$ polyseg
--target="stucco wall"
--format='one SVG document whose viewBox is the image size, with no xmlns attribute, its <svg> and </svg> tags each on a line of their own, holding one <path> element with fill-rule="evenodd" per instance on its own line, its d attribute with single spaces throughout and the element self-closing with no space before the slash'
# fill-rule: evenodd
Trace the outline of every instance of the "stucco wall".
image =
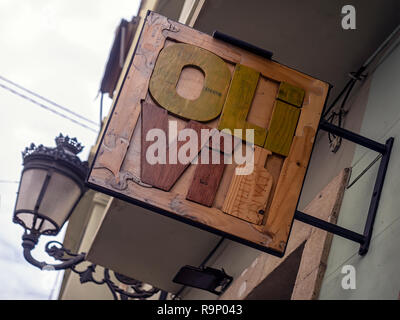
<svg viewBox="0 0 400 320">
<path fill-rule="evenodd" d="M 358 255 L 359 245 L 338 237 L 334 238 L 320 295 L 320 299 L 398 299 L 400 290 L 400 278 L 399 274 L 400 266 L 399 242 L 400 236 L 400 198 L 398 194 L 400 185 L 400 172 L 399 168 L 400 158 L 400 47 L 393 46 L 394 51 L 381 62 L 372 77 L 366 110 L 362 121 L 361 134 L 383 143 L 390 137 L 395 137 L 394 145 L 375 223 L 372 241 L 367 255 L 363 257 Z M 370 199 L 379 164 L 377 162 L 356 184 L 346 191 L 339 218 L 338 224 L 359 232 L 363 231 Z M 376 157 L 376 153 L 357 146 L 352 163 L 353 169 L 353 178 L 360 172 Z M 342 290 L 341 281 L 344 276 L 341 272 L 344 265 L 354 265 L 356 272 L 356 289 Z"/>
<path fill-rule="evenodd" d="M 356 5 L 360 19 L 365 19 L 360 30 L 353 34 L 341 30 L 338 22 L 340 17 L 333 14 L 340 11 L 343 1 L 333 1 L 330 7 L 324 7 L 324 11 L 310 9 L 317 6 L 316 1 L 309 1 L 304 5 L 299 6 L 297 11 L 304 21 L 308 21 L 312 25 L 301 23 L 296 20 L 291 20 L 288 27 L 278 35 L 276 31 L 281 22 L 288 20 L 281 17 L 289 16 L 295 5 L 293 1 L 278 2 L 279 9 L 263 2 L 251 3 L 235 1 L 219 0 L 215 2 L 206 2 L 193 28 L 209 33 L 218 30 L 255 44 L 273 51 L 277 60 L 335 85 L 330 98 L 335 97 L 344 82 L 348 79 L 347 72 L 357 70 L 390 32 L 393 28 L 395 17 L 386 25 L 377 20 L 366 19 L 373 13 L 383 9 L 379 2 L 375 1 L 367 6 L 358 0 Z M 343 140 L 341 148 L 334 154 L 329 151 L 328 137 L 321 131 L 317 137 L 298 208 L 302 210 L 342 169 L 356 163 L 353 159 L 362 157 L 355 144 Z M 231 242 L 227 242 L 217 252 L 208 265 L 216 267 L 223 267 L 235 277 L 243 271 L 243 266 L 250 265 L 258 254 L 256 250 Z M 371 104 L 369 91 L 372 77 L 368 77 L 364 82 L 357 84 L 347 105 L 350 110 L 345 119 L 344 128 L 360 133 L 366 106 Z M 182 295 L 184 299 L 216 299 L 214 295 L 194 289 L 187 289 Z M 358 218 L 347 215 L 339 224 L 349 224 L 350 229 L 360 222 Z M 339 257 L 331 263 L 327 274 L 332 274 L 343 260 Z M 314 46 L 304 44 L 311 38 L 298 37 L 299 34 L 304 35 L 311 34 L 315 37 Z M 300 38 L 303 43 L 296 51 L 287 50 L 287 44 L 293 46 Z M 368 164 L 367 156 L 365 162 L 354 168 L 354 175 Z M 379 134 L 361 132 L 372 138 L 382 138 Z M 316 31 L 310 20 L 324 26 Z M 385 128 L 386 124 L 375 115 L 370 115 Z M 335 238 L 335 243 L 346 242 L 346 246 L 353 246 L 348 241 Z M 280 16 L 273 17 L 267 12 L 282 12 Z M 357 252 L 358 246 L 354 244 L 351 253 Z M 328 48 L 331 43 L 335 43 L 336 48 Z M 350 257 L 350 253 L 343 253 L 343 257 Z M 221 19 L 221 12 L 224 12 L 224 19 Z M 350 191 L 360 187 L 355 185 Z M 364 217 L 366 213 L 360 208 Z M 387 115 L 390 120 L 393 115 Z M 331 39 L 327 44 L 326 38 Z M 362 183 L 369 178 L 364 178 Z"/>
<path fill-rule="evenodd" d="M 60 294 L 59 299 L 64 300 L 111 300 L 112 296 L 111 293 L 106 285 L 98 285 L 90 282 L 82 284 L 80 282 L 79 277 L 76 273 L 70 272 L 64 281 L 63 291 Z M 109 196 L 99 193 L 94 193 L 93 199 L 91 203 L 91 207 L 88 209 L 90 217 L 86 225 L 83 236 L 80 242 L 80 244 L 76 251 L 79 252 L 87 252 L 92 242 L 97 230 L 106 211 L 105 209 L 110 199 Z M 84 265 L 76 267 L 79 271 L 83 271 L 89 263 L 84 263 Z M 101 274 L 96 273 L 94 277 L 98 280 L 101 280 Z M 71 239 L 73 236 L 72 231 L 69 235 Z"/>
</svg>

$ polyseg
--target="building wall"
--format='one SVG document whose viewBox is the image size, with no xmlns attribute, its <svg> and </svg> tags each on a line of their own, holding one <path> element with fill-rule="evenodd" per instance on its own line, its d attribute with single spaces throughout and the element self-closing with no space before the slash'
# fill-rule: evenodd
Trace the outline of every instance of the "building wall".
<svg viewBox="0 0 400 320">
<path fill-rule="evenodd" d="M 396 193 L 400 186 L 400 172 L 398 166 L 400 159 L 400 150 L 398 146 L 400 135 L 400 111 L 398 103 L 400 99 L 400 49 L 400 39 L 389 48 L 385 57 L 370 71 L 370 75 L 355 91 L 354 95 L 349 104 L 350 112 L 345 121 L 345 127 L 384 144 L 389 137 L 395 137 L 395 141 L 375 224 L 369 252 L 363 257 L 358 255 L 359 245 L 343 238 L 334 235 L 320 294 L 318 299 L 398 299 L 400 291 L 400 278 L 398 274 L 400 267 L 399 243 L 400 231 L 400 218 L 398 211 L 400 204 L 400 199 Z M 355 184 L 349 189 L 345 193 L 337 224 L 363 234 L 363 231 L 379 163 L 378 162 Z M 232 243 L 221 249 L 215 258 L 213 266 L 223 267 L 235 277 L 239 276 L 243 270 L 241 266 L 254 260 L 252 249 Z M 345 141 L 341 149 L 354 146 L 351 163 L 352 171 L 350 182 L 373 161 L 378 154 Z M 343 265 L 351 265 L 355 267 L 356 273 L 356 290 L 344 290 L 341 285 L 342 280 L 345 274 L 341 273 Z M 187 299 L 199 299 L 214 298 L 211 294 L 205 293 L 195 289 L 184 292 Z M 313 157 L 323 157 L 319 154 L 321 147 L 317 145 Z M 236 264 L 231 261 L 237 261 L 239 256 L 241 263 Z"/>
<path fill-rule="evenodd" d="M 383 13 L 384 8 L 378 0 L 371 1 L 368 5 L 367 22 L 385 19 L 384 28 L 376 28 L 372 25 L 372 31 L 363 33 L 362 38 L 357 34 L 341 33 L 335 28 L 339 28 L 340 18 L 332 16 L 332 12 L 339 11 L 343 1 L 332 1 L 330 7 L 320 5 L 320 1 L 311 0 L 306 3 L 287 0 L 280 2 L 277 8 L 273 2 L 228 0 L 206 0 L 193 27 L 210 34 L 214 30 L 222 31 L 275 52 L 275 57 L 278 61 L 333 84 L 343 83 L 347 76 L 347 72 L 356 70 L 382 41 L 385 36 L 393 29 L 392 21 L 394 17 Z M 400 223 L 396 216 L 397 199 L 394 195 L 399 179 L 395 164 L 398 154 L 396 142 L 375 227 L 374 237 L 368 255 L 362 259 L 357 255 L 358 246 L 349 241 L 334 237 L 331 254 L 329 258 L 320 296 L 321 299 L 340 298 L 397 298 L 400 286 L 399 280 L 393 281 L 392 277 L 399 268 L 400 261 L 396 251 L 396 236 L 400 235 Z M 355 88 L 356 93 L 349 102 L 350 110 L 346 118 L 345 127 L 379 141 L 384 141 L 386 136 L 397 134 L 400 130 L 397 117 L 396 106 L 400 93 L 395 86 L 399 81 L 400 54 L 398 48 L 379 68 L 374 75 Z M 337 154 L 330 153 L 326 135 L 321 133 L 317 139 L 299 207 L 301 209 L 313 199 L 315 195 L 345 167 L 353 165 L 353 176 L 367 165 L 375 155 L 345 141 Z M 339 218 L 339 224 L 361 232 L 368 204 L 364 199 L 369 199 L 377 169 L 377 165 L 354 186 L 346 192 L 344 203 Z M 231 276 L 238 277 L 257 257 L 260 251 L 226 240 L 209 262 L 208 266 L 223 267 Z M 62 298 L 83 298 L 87 299 L 97 297 L 96 289 L 90 284 L 81 285 L 73 274 Z M 353 263 L 357 271 L 357 289 L 353 291 L 345 291 L 341 289 L 341 265 Z M 147 0 L 142 7 L 141 17 L 149 7 L 165 15 L 170 5 L 171 0 L 160 1 Z M 193 289 L 188 289 L 182 292 L 182 299 L 214 299 L 218 297 L 204 291 Z M 317 56 L 313 50 L 320 40 L 328 46 Z M 305 34 L 314 33 L 318 38 L 306 39 L 298 36 L 299 25 Z M 286 29 L 284 33 L 280 33 L 279 21 L 283 21 L 294 30 Z M 166 15 L 174 19 L 181 15 L 171 8 L 171 13 Z M 355 58 L 348 59 L 345 52 L 356 52 Z M 369 39 L 367 47 L 360 46 L 360 42 L 365 41 L 365 36 Z M 340 89 L 341 85 L 334 87 L 333 96 Z M 354 0 L 356 4 L 361 6 L 361 0 Z M 340 42 L 340 47 L 329 47 Z M 268 11 L 273 15 L 266 19 Z M 179 6 L 183 6 L 183 1 L 179 1 Z M 326 28 L 320 28 L 323 23 Z M 275 15 L 277 20 L 272 20 Z"/>
<path fill-rule="evenodd" d="M 97 285 L 93 283 L 87 283 L 81 284 L 78 275 L 70 271 L 64 278 L 63 289 L 60 293 L 59 299 L 64 300 L 108 300 L 112 299 L 111 293 L 106 285 Z M 92 195 L 91 207 L 88 210 L 90 216 L 84 229 L 84 233 L 79 245 L 77 252 L 88 252 L 89 249 L 97 230 L 100 225 L 106 211 L 105 209 L 110 199 L 109 196 L 97 192 Z M 89 263 L 85 263 L 77 267 L 77 270 L 83 271 Z M 102 279 L 101 269 L 99 273 L 93 276 L 98 280 Z M 72 237 L 72 231 L 69 236 Z"/>
<path fill-rule="evenodd" d="M 400 278 L 399 274 L 400 266 L 399 244 L 400 232 L 400 199 L 398 192 L 400 185 L 400 150 L 399 146 L 400 134 L 400 48 L 394 45 L 392 53 L 382 61 L 374 73 L 371 82 L 367 104 L 360 132 L 365 136 L 383 143 L 390 137 L 394 137 L 395 141 L 377 214 L 371 243 L 368 254 L 363 257 L 358 255 L 359 245 L 338 237 L 334 238 L 320 295 L 320 299 L 398 299 L 400 291 Z M 339 218 L 338 224 L 362 233 L 379 164 L 377 162 L 356 184 L 346 191 Z M 376 157 L 376 153 L 361 147 L 357 147 L 352 162 L 354 178 Z M 340 286 L 343 276 L 341 272 L 344 265 L 354 265 L 356 272 L 356 290 L 345 290 Z"/>
<path fill-rule="evenodd" d="M 391 23 L 381 23 L 376 20 L 365 20 L 361 22 L 363 33 L 345 33 L 340 28 L 340 19 L 332 13 L 340 11 L 343 1 L 333 1 L 322 6 L 320 2 L 313 0 L 301 3 L 287 0 L 274 4 L 259 1 L 253 3 L 237 1 L 216 0 L 218 1 L 206 1 L 193 28 L 210 34 L 215 30 L 221 31 L 273 51 L 276 60 L 335 85 L 331 93 L 331 102 L 348 79 L 347 72 L 357 70 L 391 32 L 398 21 L 398 17 L 385 15 Z M 344 127 L 355 132 L 360 132 L 371 138 L 383 141 L 384 130 L 390 126 L 389 122 L 397 118 L 391 95 L 382 91 L 390 89 L 385 87 L 381 70 L 377 74 L 356 85 L 347 105 L 349 110 L 345 120 Z M 341 147 L 337 153 L 330 152 L 327 134 L 321 131 L 317 137 L 298 208 L 302 210 L 343 168 L 353 166 L 353 176 L 365 167 L 374 156 L 367 154 L 353 143 L 343 140 Z M 260 254 L 255 250 L 227 240 L 219 249 L 209 263 L 212 267 L 223 268 L 236 279 Z M 336 288 L 340 287 L 340 271 L 338 267 L 358 252 L 358 246 L 335 236 L 332 252 L 322 289 L 321 298 L 347 298 L 342 292 L 332 292 L 332 287 Z M 372 14 L 384 9 L 379 1 L 374 1 L 368 4 L 354 1 L 360 19 L 364 19 Z M 338 224 L 348 226 L 362 232 L 365 218 L 361 220 L 352 213 L 341 213 Z M 371 195 L 365 190 L 368 196 L 361 192 L 356 201 L 348 200 L 342 212 L 358 209 L 362 218 L 366 216 L 366 207 L 361 206 Z M 215 295 L 195 289 L 186 289 L 182 294 L 183 299 L 217 299 Z M 370 106 L 375 104 L 382 98 L 389 113 L 385 115 L 385 119 L 381 119 L 380 112 Z M 392 262 L 396 245 L 392 238 L 393 248 L 384 251 L 393 253 L 393 257 L 386 262 L 385 270 L 399 269 L 398 264 Z M 371 81 L 374 81 L 374 91 L 378 89 L 383 97 L 370 92 Z M 283 32 L 278 32 L 282 21 L 290 21 Z M 371 193 L 374 184 L 363 177 Z M 356 193 L 360 186 L 355 186 L 348 190 Z M 378 30 L 374 23 L 386 26 Z M 316 31 L 316 25 L 325 27 Z M 396 4 L 392 1 L 385 9 Z M 369 115 L 363 116 L 367 107 Z M 384 264 L 380 259 L 375 264 Z M 304 36 L 313 34 L 313 38 Z M 392 102 L 386 106 L 388 99 Z M 336 47 L 330 47 L 334 42 Z M 376 174 L 377 165 L 374 169 Z M 267 13 L 272 12 L 272 16 Z"/>
</svg>

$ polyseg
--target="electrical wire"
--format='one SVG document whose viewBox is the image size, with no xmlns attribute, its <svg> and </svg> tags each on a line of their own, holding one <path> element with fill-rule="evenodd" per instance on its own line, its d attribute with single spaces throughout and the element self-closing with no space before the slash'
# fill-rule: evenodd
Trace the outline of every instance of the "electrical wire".
<svg viewBox="0 0 400 320">
<path fill-rule="evenodd" d="M 98 125 L 96 122 L 89 119 L 73 111 L 66 107 L 62 106 L 58 104 L 53 101 L 46 98 L 41 95 L 34 92 L 0 75 L 0 79 L 24 91 L 38 98 L 39 98 L 52 105 L 81 119 L 97 126 Z"/>
<path fill-rule="evenodd" d="M 398 25 L 393 31 L 375 51 L 364 63 L 356 72 L 349 73 L 350 79 L 342 90 L 331 104 L 323 114 L 324 119 L 335 106 L 344 94 L 346 94 L 343 100 L 340 108 L 343 109 L 346 102 L 355 84 L 358 80 L 362 80 L 366 77 L 363 73 L 372 63 L 379 55 L 382 52 L 389 47 L 393 43 L 392 41 L 397 37 L 400 32 L 400 25 Z"/>
<path fill-rule="evenodd" d="M 7 180 L 0 180 L 0 183 L 9 184 L 15 184 L 13 183 L 18 184 L 19 182 L 20 181 Z"/>
<path fill-rule="evenodd" d="M 90 127 L 83 123 L 72 118 L 45 105 L 25 95 L 20 93 L 9 87 L 3 84 L 0 84 L 0 87 L 34 104 L 39 106 L 44 109 L 54 113 L 55 114 L 72 122 L 95 133 L 99 132 L 95 129 Z"/>
<path fill-rule="evenodd" d="M 346 188 L 347 189 L 351 188 L 370 168 L 381 158 L 382 158 L 382 154 L 379 154 L 362 172 L 355 178 L 354 179 L 350 184 L 350 181 Z"/>
<path fill-rule="evenodd" d="M 100 102 L 100 127 L 102 126 L 103 116 L 103 97 L 104 93 L 101 93 Z"/>
<path fill-rule="evenodd" d="M 396 39 L 396 35 L 400 32 L 400 25 L 395 28 L 395 29 L 365 62 L 356 72 L 349 73 L 350 78 L 345 86 L 331 104 L 324 112 L 322 117 L 328 122 L 332 124 L 336 124 L 342 128 L 344 116 L 349 112 L 345 108 L 346 104 L 355 85 L 357 81 L 361 81 L 366 78 L 367 74 L 363 74 L 370 65 L 371 65 L 373 61 L 383 53 L 384 57 L 381 56 L 382 59 L 385 58 L 385 53 L 388 53 L 384 51 L 389 48 L 392 43 L 393 45 L 393 39 Z M 328 137 L 331 151 L 335 154 L 341 146 L 342 138 L 338 137 L 328 132 Z M 336 112 L 334 109 L 340 100 L 342 99 L 340 106 Z"/>
<path fill-rule="evenodd" d="M 336 105 L 343 95 L 344 95 L 344 97 L 340 106 L 339 110 L 343 110 L 346 103 L 354 86 L 358 80 L 362 80 L 366 75 L 361 74 L 365 71 L 365 67 L 361 67 L 357 72 L 353 72 L 349 74 L 351 78 L 342 90 L 331 104 L 328 109 L 324 112 L 323 117 L 325 118 L 331 111 Z"/>
</svg>

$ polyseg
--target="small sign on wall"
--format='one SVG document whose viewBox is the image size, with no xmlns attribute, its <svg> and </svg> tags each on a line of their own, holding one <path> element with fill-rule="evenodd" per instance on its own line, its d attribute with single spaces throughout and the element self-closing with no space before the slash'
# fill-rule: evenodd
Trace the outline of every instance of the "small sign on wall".
<svg viewBox="0 0 400 320">
<path fill-rule="evenodd" d="M 168 19 L 153 12 L 149 12 L 134 54 L 95 157 L 88 180 L 90 187 L 159 213 L 185 222 L 275 255 L 280 256 L 284 254 L 323 107 L 328 93 L 328 84 L 273 61 L 263 58 Z"/>
</svg>

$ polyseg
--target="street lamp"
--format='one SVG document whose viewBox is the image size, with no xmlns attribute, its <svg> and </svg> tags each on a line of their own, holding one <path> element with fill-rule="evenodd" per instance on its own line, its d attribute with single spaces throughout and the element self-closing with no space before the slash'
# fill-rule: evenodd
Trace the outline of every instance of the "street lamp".
<svg viewBox="0 0 400 320">
<path fill-rule="evenodd" d="M 22 172 L 14 214 L 13 221 L 21 225 L 25 230 L 23 237 L 24 256 L 28 262 L 40 268 L 48 266 L 45 262 L 40 262 L 32 257 L 31 252 L 35 247 L 41 235 L 57 235 L 73 211 L 85 191 L 84 181 L 88 170 L 88 162 L 82 162 L 77 155 L 84 147 L 75 139 L 61 134 L 55 139 L 56 147 L 52 148 L 41 145 L 37 146 L 33 143 L 22 152 L 24 168 Z M 56 270 L 65 269 L 84 260 L 86 254 L 82 253 L 60 264 L 51 266 Z"/>
<path fill-rule="evenodd" d="M 56 264 L 50 264 L 36 260 L 31 253 L 35 247 L 41 235 L 57 235 L 76 207 L 86 190 L 85 181 L 88 170 L 88 162 L 82 162 L 77 155 L 84 147 L 74 138 L 70 138 L 61 134 L 55 139 L 56 147 L 52 148 L 41 145 L 37 146 L 32 144 L 22 152 L 24 166 L 21 177 L 13 219 L 14 223 L 20 224 L 25 230 L 22 239 L 22 245 L 25 259 L 33 265 L 43 270 L 60 270 L 69 269 L 78 274 L 81 283 L 90 282 L 107 285 L 115 299 L 137 298 L 142 299 L 150 297 L 160 290 L 156 288 L 145 289 L 144 285 L 139 281 L 114 272 L 114 278 L 125 285 L 126 289 L 122 289 L 111 280 L 110 271 L 105 268 L 102 280 L 96 280 L 93 276 L 96 268 L 96 264 L 90 264 L 84 271 L 78 271 L 75 267 L 86 259 L 86 253 L 75 254 L 56 241 L 47 242 L 45 249 L 46 253 L 62 263 Z"/>
<path fill-rule="evenodd" d="M 55 140 L 57 146 L 54 148 L 49 148 L 42 145 L 36 146 L 33 144 L 23 152 L 23 167 L 14 216 L 14 221 L 20 224 L 33 234 L 56 235 L 60 230 L 69 217 L 85 191 L 84 181 L 87 174 L 88 168 L 87 162 L 82 162 L 76 155 L 84 148 L 79 144 L 75 138 L 71 139 L 60 134 Z"/>
</svg>

